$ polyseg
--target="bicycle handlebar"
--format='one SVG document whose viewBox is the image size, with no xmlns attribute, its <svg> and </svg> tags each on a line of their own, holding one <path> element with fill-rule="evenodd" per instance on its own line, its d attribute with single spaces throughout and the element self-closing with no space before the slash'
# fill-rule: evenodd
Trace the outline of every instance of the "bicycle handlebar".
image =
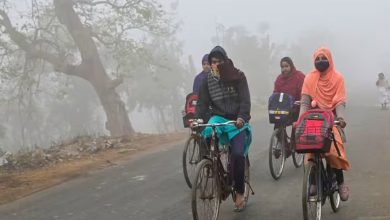
<svg viewBox="0 0 390 220">
<path fill-rule="evenodd" d="M 195 122 L 192 127 L 194 128 L 201 127 L 216 127 L 223 126 L 232 125 L 236 123 L 236 121 L 228 121 L 224 123 L 220 123 L 204 124 L 200 123 L 196 120 L 194 120 Z"/>
<path fill-rule="evenodd" d="M 295 100 L 294 105 L 300 106 L 301 102 L 302 101 L 296 101 Z"/>
</svg>

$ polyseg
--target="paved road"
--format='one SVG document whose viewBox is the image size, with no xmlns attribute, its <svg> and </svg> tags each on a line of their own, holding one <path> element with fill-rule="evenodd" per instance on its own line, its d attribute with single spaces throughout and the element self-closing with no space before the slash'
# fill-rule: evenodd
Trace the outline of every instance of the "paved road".
<svg viewBox="0 0 390 220">
<path fill-rule="evenodd" d="M 96 220 L 121 219 L 191 219 L 189 191 L 184 181 L 181 165 L 181 159 L 182 144 L 175 146 L 163 146 L 160 152 L 150 154 L 133 161 L 93 173 L 7 205 L 0 206 L 0 220 L 9 220 L 26 219 L 33 220 L 49 220 L 64 219 L 71 220 L 92 219 Z M 345 175 L 351 189 L 351 196 L 349 202 L 343 203 L 339 213 L 333 214 L 328 203 L 323 210 L 323 219 L 336 220 L 379 220 L 390 219 L 390 111 L 380 111 L 374 108 L 367 107 L 361 108 L 351 107 L 348 111 L 348 141 L 347 150 L 353 169 Z M 252 196 L 245 213 L 232 213 L 232 203 L 228 201 L 222 204 L 220 219 L 264 219 L 268 220 L 287 219 L 302 219 L 301 199 L 302 169 L 294 169 L 290 158 L 283 176 L 277 183 L 271 177 L 268 170 L 267 146 L 272 127 L 265 121 L 254 123 L 254 143 L 251 150 L 251 168 L 252 182 L 256 195 Z"/>
</svg>

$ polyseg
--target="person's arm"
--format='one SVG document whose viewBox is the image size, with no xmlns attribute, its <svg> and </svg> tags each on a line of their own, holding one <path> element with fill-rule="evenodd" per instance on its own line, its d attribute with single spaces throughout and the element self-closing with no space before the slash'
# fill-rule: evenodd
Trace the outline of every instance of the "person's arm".
<svg viewBox="0 0 390 220">
<path fill-rule="evenodd" d="M 346 107 L 346 103 L 344 102 L 339 104 L 338 104 L 335 109 L 336 113 L 336 120 L 340 122 L 340 127 L 345 128 L 347 124 L 345 121 L 344 115 Z"/>
<path fill-rule="evenodd" d="M 303 93 L 301 97 L 300 110 L 300 115 L 299 113 L 300 117 L 302 114 L 310 109 L 311 109 L 311 97 L 308 95 L 304 94 Z"/>
<path fill-rule="evenodd" d="M 199 86 L 198 77 L 197 75 L 194 79 L 193 84 L 193 93 L 199 94 L 199 89 L 200 91 Z"/>
<path fill-rule="evenodd" d="M 240 107 L 238 117 L 238 119 L 242 119 L 245 122 L 249 122 L 250 118 L 251 118 L 250 114 L 251 108 L 251 103 L 249 87 L 245 76 L 243 76 L 237 88 L 240 102 Z"/>
<path fill-rule="evenodd" d="M 210 104 L 210 97 L 208 89 L 208 87 L 207 76 L 203 81 L 202 83 L 199 91 L 197 104 L 196 109 L 195 117 L 198 119 L 203 119 L 205 122 L 206 118 L 206 114 L 208 113 Z"/>
</svg>

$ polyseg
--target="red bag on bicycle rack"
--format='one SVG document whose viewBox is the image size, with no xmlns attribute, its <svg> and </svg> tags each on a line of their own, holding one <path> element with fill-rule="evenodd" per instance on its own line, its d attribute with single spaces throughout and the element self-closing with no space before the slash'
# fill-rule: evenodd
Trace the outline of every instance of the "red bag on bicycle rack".
<svg viewBox="0 0 390 220">
<path fill-rule="evenodd" d="M 187 95 L 186 98 L 185 108 L 183 116 L 183 124 L 185 128 L 189 127 L 190 123 L 189 120 L 194 119 L 195 115 L 196 107 L 198 99 L 198 95 L 194 93 L 191 93 Z"/>
<path fill-rule="evenodd" d="M 330 111 L 322 110 L 318 109 L 314 109 L 306 112 L 301 115 L 298 120 L 296 124 L 295 133 L 295 148 L 296 152 L 301 153 L 325 153 L 329 152 L 333 138 L 332 134 L 332 129 L 334 125 L 334 114 Z"/>
</svg>

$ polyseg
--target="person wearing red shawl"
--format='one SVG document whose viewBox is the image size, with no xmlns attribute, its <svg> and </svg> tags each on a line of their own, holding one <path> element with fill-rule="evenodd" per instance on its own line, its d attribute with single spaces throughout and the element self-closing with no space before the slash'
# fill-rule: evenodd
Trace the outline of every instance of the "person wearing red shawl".
<svg viewBox="0 0 390 220">
<path fill-rule="evenodd" d="M 292 96 L 295 101 L 300 101 L 301 97 L 301 92 L 305 76 L 301 71 L 297 70 L 291 58 L 289 57 L 285 57 L 280 60 L 281 73 L 275 81 L 274 89 L 273 93 L 284 93 Z M 294 106 L 289 117 L 290 117 L 289 123 L 290 125 L 298 119 L 299 113 L 299 106 Z M 286 148 L 286 157 L 290 157 L 292 153 L 290 144 Z M 276 129 L 281 125 L 275 124 L 274 130 Z M 290 143 L 287 141 L 286 139 L 286 143 Z"/>
<path fill-rule="evenodd" d="M 295 101 L 301 101 L 301 92 L 305 76 L 301 71 L 297 70 L 291 58 L 289 57 L 285 57 L 280 60 L 281 74 L 277 78 L 275 82 L 274 89 L 274 93 L 285 93 L 293 97 Z M 299 107 L 292 110 L 292 122 L 294 122 L 298 119 L 299 113 Z"/>
</svg>

